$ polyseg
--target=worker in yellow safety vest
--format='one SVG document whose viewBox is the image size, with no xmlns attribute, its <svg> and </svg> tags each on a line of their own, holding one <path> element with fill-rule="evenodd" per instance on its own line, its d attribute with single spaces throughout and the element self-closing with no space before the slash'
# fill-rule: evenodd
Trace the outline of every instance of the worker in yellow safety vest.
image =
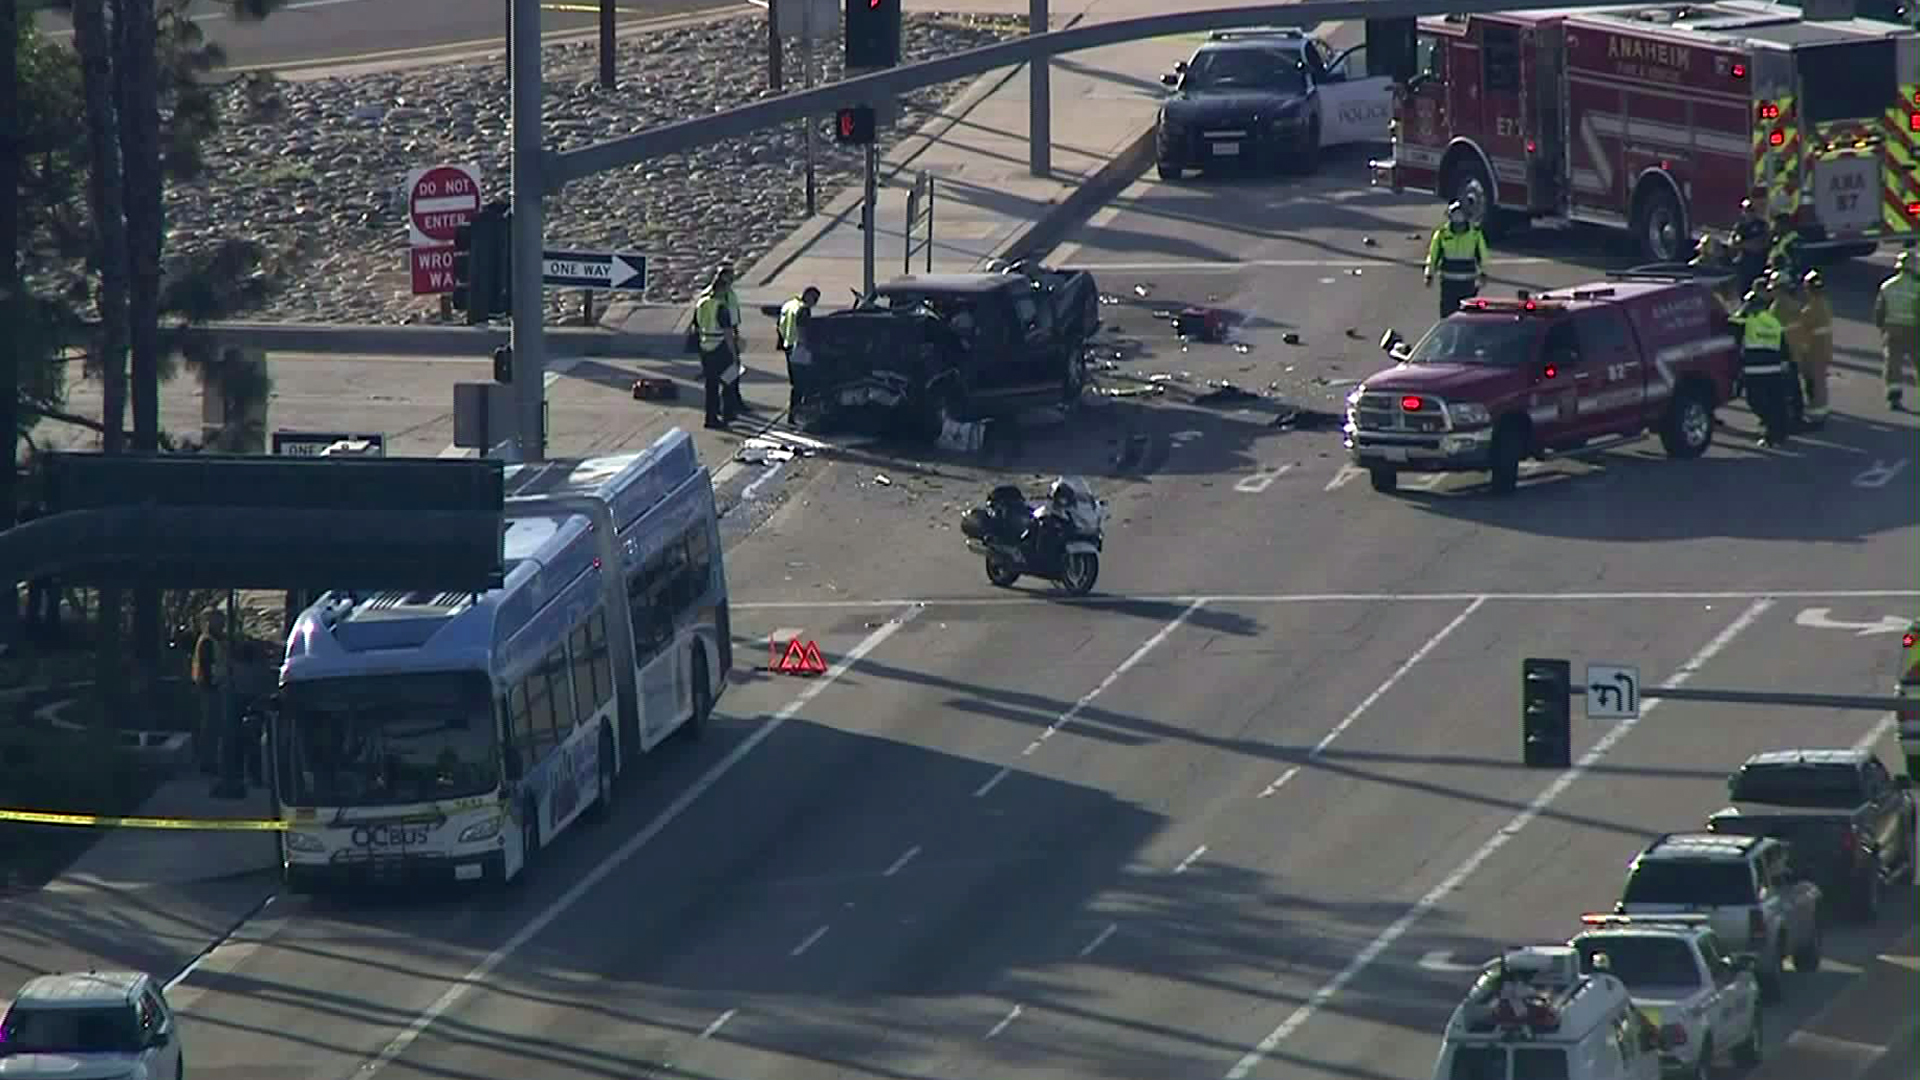
<svg viewBox="0 0 1920 1080">
<path fill-rule="evenodd" d="M 777 327 L 779 346 L 787 357 L 790 388 L 789 416 L 796 418 L 801 407 L 815 388 L 811 377 L 814 371 L 808 332 L 813 307 L 819 300 L 821 293 L 817 287 L 810 286 L 785 302 L 780 309 Z"/>
<path fill-rule="evenodd" d="M 1762 425 L 1759 445 L 1773 447 L 1786 442 L 1786 401 L 1787 350 L 1784 327 L 1769 305 L 1763 291 L 1756 289 L 1745 294 L 1742 308 L 1728 320 L 1741 329 L 1742 374 L 1748 404 Z"/>
<path fill-rule="evenodd" d="M 1432 235 L 1425 271 L 1425 285 L 1431 288 L 1436 272 L 1441 280 L 1439 314 L 1442 319 L 1458 310 L 1461 301 L 1477 294 L 1486 281 L 1487 246 L 1482 230 L 1471 224 L 1463 204 L 1457 201 L 1449 205 L 1447 223 L 1436 229 Z"/>
<path fill-rule="evenodd" d="M 1799 279 L 1776 270 L 1768 275 L 1771 311 L 1782 324 L 1786 351 L 1792 361 L 1783 387 L 1785 424 L 1789 432 L 1797 431 L 1805 420 L 1804 383 L 1797 380 L 1802 373 L 1797 370 L 1804 361 L 1811 347 L 1811 327 L 1805 320 L 1807 309 L 1806 294 Z"/>
<path fill-rule="evenodd" d="M 1804 296 L 1801 318 L 1805 331 L 1806 348 L 1795 354 L 1805 397 L 1804 414 L 1807 428 L 1817 430 L 1824 426 L 1829 411 L 1828 376 L 1833 354 L 1832 308 L 1826 296 L 1823 276 L 1816 270 L 1809 270 L 1803 278 Z"/>
<path fill-rule="evenodd" d="M 693 316 L 705 389 L 705 423 L 708 428 L 720 428 L 730 424 L 744 408 L 739 389 L 739 381 L 743 374 L 739 349 L 739 302 L 733 287 L 732 268 L 723 266 L 714 272 L 709 284 L 695 298 Z"/>
<path fill-rule="evenodd" d="M 1903 383 L 1916 372 L 1916 351 L 1920 346 L 1920 329 L 1915 326 L 1920 320 L 1920 272 L 1916 271 L 1911 252 L 1902 252 L 1895 261 L 1895 273 L 1881 284 L 1874 304 L 1873 320 L 1882 335 L 1883 373 L 1887 403 L 1891 409 L 1902 409 Z"/>
</svg>

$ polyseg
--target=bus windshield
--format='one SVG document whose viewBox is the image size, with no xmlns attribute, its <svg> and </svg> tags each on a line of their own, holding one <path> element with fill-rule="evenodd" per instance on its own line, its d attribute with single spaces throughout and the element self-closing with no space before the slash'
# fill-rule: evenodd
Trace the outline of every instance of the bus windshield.
<svg viewBox="0 0 1920 1080">
<path fill-rule="evenodd" d="M 278 745 L 282 801 L 292 806 L 361 807 L 418 803 L 488 794 L 499 786 L 500 775 L 488 677 L 476 671 L 334 677 L 289 683 L 283 688 Z"/>
</svg>

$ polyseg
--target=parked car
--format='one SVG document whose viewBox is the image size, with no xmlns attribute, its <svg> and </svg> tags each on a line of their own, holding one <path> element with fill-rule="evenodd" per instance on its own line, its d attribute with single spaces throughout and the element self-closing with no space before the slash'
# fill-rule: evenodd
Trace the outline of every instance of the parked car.
<svg viewBox="0 0 1920 1080">
<path fill-rule="evenodd" d="M 1790 842 L 1794 862 L 1819 886 L 1825 899 L 1844 907 L 1859 921 L 1871 923 L 1879 916 L 1883 886 L 1893 883 L 1911 887 L 1915 879 L 1914 852 L 1916 805 L 1912 776 L 1893 777 L 1872 752 L 1865 749 L 1772 751 L 1751 756 L 1727 781 L 1732 805 L 1710 816 L 1706 825 L 1714 834 L 1775 837 Z"/>
</svg>

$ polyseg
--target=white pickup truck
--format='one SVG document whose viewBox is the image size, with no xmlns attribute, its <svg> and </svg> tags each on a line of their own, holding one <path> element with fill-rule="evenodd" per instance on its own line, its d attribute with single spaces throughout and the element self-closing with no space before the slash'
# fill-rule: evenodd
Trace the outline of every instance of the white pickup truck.
<svg viewBox="0 0 1920 1080">
<path fill-rule="evenodd" d="M 1798 973 L 1816 972 L 1821 961 L 1820 889 L 1790 866 L 1787 845 L 1778 839 L 1695 833 L 1663 835 L 1632 861 L 1621 899 L 1615 906 L 1615 914 L 1642 916 L 1698 914 L 1707 916 L 1720 941 L 1754 955 L 1761 993 L 1769 1001 L 1783 996 L 1783 970 L 1789 957 Z"/>
<path fill-rule="evenodd" d="M 1715 1075 L 1723 1065 L 1750 1067 L 1760 1062 L 1764 1041 L 1761 996 L 1751 954 L 1728 955 L 1710 925 L 1710 916 L 1634 916 L 1591 914 L 1582 917 L 1588 928 L 1568 942 L 1579 954 L 1583 973 L 1610 973 L 1624 983 L 1635 1005 L 1658 1029 L 1663 1073 L 1695 1078 Z"/>
</svg>

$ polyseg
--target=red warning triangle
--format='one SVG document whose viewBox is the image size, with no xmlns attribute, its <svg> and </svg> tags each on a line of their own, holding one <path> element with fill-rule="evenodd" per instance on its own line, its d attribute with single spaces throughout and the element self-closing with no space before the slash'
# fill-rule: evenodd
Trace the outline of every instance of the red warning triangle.
<svg viewBox="0 0 1920 1080">
<path fill-rule="evenodd" d="M 784 654 L 775 666 L 775 671 L 786 674 L 811 675 L 826 674 L 828 667 L 816 642 L 811 640 L 803 642 L 797 638 L 789 642 Z"/>
</svg>

